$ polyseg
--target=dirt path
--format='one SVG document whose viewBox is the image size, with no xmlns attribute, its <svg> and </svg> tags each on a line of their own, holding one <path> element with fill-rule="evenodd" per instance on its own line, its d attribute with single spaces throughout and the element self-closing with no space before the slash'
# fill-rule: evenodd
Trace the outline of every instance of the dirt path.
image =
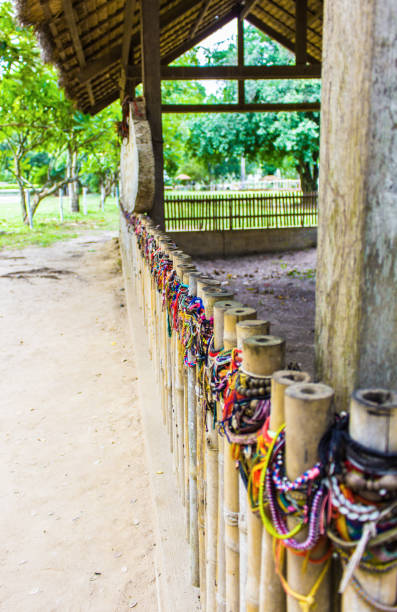
<svg viewBox="0 0 397 612">
<path fill-rule="evenodd" d="M 140 416 L 134 384 L 134 366 L 127 333 L 123 291 L 114 242 L 110 233 L 94 233 L 44 249 L 31 247 L 22 251 L 0 252 L 0 334 L 2 345 L 0 364 L 1 415 L 0 474 L 2 505 L 0 571 L 0 609 L 9 612 L 111 612 L 133 609 L 151 612 L 157 611 L 153 524 L 148 477 L 145 466 Z"/>
<path fill-rule="evenodd" d="M 257 309 L 258 317 L 271 321 L 271 334 L 282 336 L 286 341 L 286 364 L 298 365 L 314 376 L 314 336 L 316 248 L 306 250 L 264 254 L 252 256 L 209 259 L 201 258 L 196 262 L 200 270 L 210 274 L 219 280 L 225 288 L 230 288 L 238 300 Z"/>
</svg>

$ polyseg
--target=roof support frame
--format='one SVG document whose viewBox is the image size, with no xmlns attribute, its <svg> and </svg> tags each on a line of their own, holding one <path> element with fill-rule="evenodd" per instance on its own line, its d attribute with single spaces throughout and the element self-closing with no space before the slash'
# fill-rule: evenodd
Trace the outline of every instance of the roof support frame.
<svg viewBox="0 0 397 612">
<path fill-rule="evenodd" d="M 219 66 L 169 66 L 161 65 L 161 80 L 234 80 L 243 81 L 249 79 L 267 80 L 276 79 L 305 79 L 320 78 L 321 74 L 321 68 L 320 64 L 310 64 L 308 65 L 297 65 L 247 66 L 243 65 L 239 66 L 234 65 L 230 66 L 225 65 Z M 139 79 L 141 74 L 141 66 L 128 66 L 127 79 Z"/>
<path fill-rule="evenodd" d="M 306 64 L 307 60 L 307 0 L 296 0 L 295 5 L 295 28 L 296 32 L 295 41 L 295 50 L 296 64 Z"/>
<path fill-rule="evenodd" d="M 233 104 L 162 104 L 162 113 L 206 113 L 255 112 L 318 112 L 322 108 L 318 102 L 312 103 L 255 103 Z"/>
<path fill-rule="evenodd" d="M 145 0 L 140 3 L 141 9 L 141 42 L 142 64 L 142 78 L 146 109 L 147 117 L 151 131 L 154 162 L 154 191 L 153 206 L 150 214 L 157 224 L 164 229 L 164 188 L 163 169 L 164 165 L 163 156 L 161 93 L 160 54 L 160 0 Z"/>
<path fill-rule="evenodd" d="M 86 66 L 86 61 L 84 52 L 80 38 L 78 30 L 75 16 L 72 3 L 72 0 L 63 0 L 62 5 L 63 3 L 64 15 L 67 23 L 69 27 L 69 30 L 73 45 L 81 70 Z M 95 100 L 92 88 L 90 82 L 87 82 L 86 86 L 91 106 L 95 106 Z"/>
<path fill-rule="evenodd" d="M 136 6 L 136 0 L 126 0 L 124 15 L 124 28 L 121 52 L 121 64 L 120 87 L 120 97 L 122 101 L 124 99 L 127 81 L 127 69 L 131 46 L 131 32 L 135 14 Z"/>
</svg>

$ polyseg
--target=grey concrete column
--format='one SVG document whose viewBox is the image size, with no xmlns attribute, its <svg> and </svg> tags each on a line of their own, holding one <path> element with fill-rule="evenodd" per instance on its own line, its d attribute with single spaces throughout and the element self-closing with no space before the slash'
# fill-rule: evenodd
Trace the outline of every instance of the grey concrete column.
<svg viewBox="0 0 397 612">
<path fill-rule="evenodd" d="M 340 406 L 347 407 L 347 398 L 354 387 L 381 386 L 397 389 L 397 0 L 327 0 L 325 7 L 320 171 L 319 234 L 316 322 L 316 351 L 317 373 L 323 381 L 334 387 Z"/>
</svg>

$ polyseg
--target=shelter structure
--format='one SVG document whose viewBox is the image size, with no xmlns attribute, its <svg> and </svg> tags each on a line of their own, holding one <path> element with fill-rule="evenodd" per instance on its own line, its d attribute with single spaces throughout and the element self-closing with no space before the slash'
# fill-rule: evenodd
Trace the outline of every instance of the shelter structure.
<svg viewBox="0 0 397 612">
<path fill-rule="evenodd" d="M 210 0 L 21 0 L 20 15 L 24 23 L 34 25 L 51 60 L 58 66 L 63 84 L 80 109 L 94 114 L 119 97 L 123 102 L 125 137 L 122 149 L 122 198 L 131 211 L 148 212 L 161 227 L 163 220 L 163 150 L 161 120 L 162 112 L 211 111 L 269 111 L 319 109 L 318 104 L 247 104 L 244 95 L 244 79 L 307 78 L 322 76 L 322 122 L 320 170 L 316 343 L 317 377 L 334 388 L 337 410 L 348 409 L 351 392 L 358 387 L 382 389 L 371 394 L 370 418 L 383 423 L 386 413 L 382 406 L 386 389 L 397 389 L 397 122 L 397 3 L 393 0 L 327 0 L 324 4 L 319 0 Z M 161 79 L 236 79 L 239 83 L 239 99 L 235 105 L 209 107 L 174 105 L 166 108 L 161 101 Z M 173 60 L 234 18 L 238 19 L 238 65 L 211 68 L 170 66 Z M 292 66 L 245 66 L 243 59 L 243 24 L 244 18 L 295 53 L 297 62 Z M 134 101 L 134 86 L 143 81 L 144 100 Z M 174 256 L 181 275 L 189 272 Z M 390 603 L 395 602 L 395 574 Z M 388 442 L 383 452 L 397 451 Z M 374 609 L 360 605 L 345 610 Z M 308 450 L 302 446 L 302 458 Z M 379 434 L 374 424 L 375 437 Z"/>
<path fill-rule="evenodd" d="M 115 100 L 131 96 L 137 83 L 143 81 L 145 105 L 154 157 L 148 165 L 154 170 L 152 185 L 144 192 L 146 208 L 160 225 L 163 218 L 163 169 L 161 112 L 301 110 L 318 109 L 318 104 L 246 104 L 244 96 L 244 79 L 309 78 L 323 76 L 322 135 L 320 184 L 319 261 L 317 300 L 317 350 L 319 375 L 335 387 L 338 399 L 345 405 L 349 391 L 359 382 L 397 387 L 397 319 L 396 315 L 397 247 L 396 201 L 397 151 L 396 122 L 397 78 L 395 69 L 397 6 L 394 0 L 374 0 L 364 9 L 359 0 L 330 0 L 324 4 L 322 0 L 144 0 L 21 0 L 18 5 L 21 22 L 34 26 L 45 51 L 46 58 L 59 68 L 62 85 L 81 110 L 94 114 Z M 175 105 L 166 108 L 161 101 L 161 79 L 231 78 L 239 81 L 239 99 L 237 104 L 206 107 Z M 235 18 L 239 21 L 238 66 L 206 67 L 170 67 L 171 61 Z M 296 54 L 294 66 L 244 66 L 242 26 L 244 18 Z M 136 196 L 138 189 L 136 185 L 129 193 Z M 126 182 L 133 180 L 127 172 Z"/>
</svg>

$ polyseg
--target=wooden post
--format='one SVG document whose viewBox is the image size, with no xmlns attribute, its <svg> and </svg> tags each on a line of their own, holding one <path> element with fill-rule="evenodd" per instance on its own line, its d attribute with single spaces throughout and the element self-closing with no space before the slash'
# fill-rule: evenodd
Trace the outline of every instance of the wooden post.
<svg viewBox="0 0 397 612">
<path fill-rule="evenodd" d="M 238 18 L 237 23 L 237 36 L 238 66 L 240 67 L 244 66 L 244 21 Z M 241 78 L 238 82 L 238 104 L 245 104 L 245 82 Z"/>
<path fill-rule="evenodd" d="M 273 539 L 264 528 L 262 534 L 261 568 L 260 585 L 260 593 L 259 612 L 284 612 L 286 608 L 286 597 L 283 589 L 275 570 L 273 550 Z M 276 432 L 285 423 L 284 400 L 285 391 L 289 386 L 298 382 L 310 382 L 310 376 L 308 373 L 289 370 L 279 370 L 272 375 L 271 392 L 271 404 L 270 431 Z"/>
<path fill-rule="evenodd" d="M 239 482 L 239 537 L 240 559 L 240 610 L 246 610 L 246 588 L 248 569 L 247 527 L 247 517 L 248 503 L 246 489 L 242 479 L 240 477 Z M 237 348 L 242 350 L 243 344 L 243 340 L 254 335 L 264 335 L 269 333 L 269 322 L 262 320 L 246 320 L 238 323 L 236 327 L 237 343 Z"/>
<path fill-rule="evenodd" d="M 334 388 L 337 409 L 348 409 L 351 394 L 354 388 L 374 386 L 397 389 L 397 318 L 394 311 L 397 298 L 397 225 L 395 221 L 397 190 L 397 142 L 391 110 L 397 98 L 397 72 L 395 68 L 397 4 L 394 0 L 373 0 L 364 6 L 358 1 L 346 4 L 346 0 L 334 0 L 324 3 L 324 25 L 319 200 L 318 259 L 316 294 L 316 356 L 318 377 Z M 352 157 L 350 148 L 353 141 L 356 154 Z"/>
<path fill-rule="evenodd" d="M 63 201 L 63 191 L 61 187 L 59 190 L 59 206 L 60 222 L 63 223 L 64 221 Z"/>
<path fill-rule="evenodd" d="M 285 454 L 286 469 L 287 477 L 292 481 L 314 465 L 318 460 L 317 450 L 319 441 L 330 424 L 332 417 L 331 403 L 334 393 L 330 387 L 319 383 L 296 383 L 286 389 L 284 404 L 286 429 Z M 304 596 L 309 595 L 324 568 L 322 564 L 316 564 L 308 563 L 305 571 L 305 559 L 287 550 L 287 578 L 289 586 L 296 592 Z M 323 578 L 316 592 L 315 597 L 317 609 L 326 612 L 330 611 L 332 606 L 330 587 L 330 571 Z M 288 594 L 287 601 L 287 612 L 302 612 L 301 604 Z M 312 558 L 322 558 L 329 543 L 325 543 L 325 547 L 317 546 Z M 307 536 L 307 530 L 305 526 L 295 537 L 303 541 Z M 295 519 L 290 518 L 288 522 L 290 528 L 296 525 Z"/>
<path fill-rule="evenodd" d="M 155 189 L 153 207 L 150 214 L 157 224 L 164 230 L 164 210 L 163 151 L 162 121 L 161 108 L 161 86 L 160 63 L 160 33 L 159 10 L 159 0 L 146 0 L 140 4 L 141 8 L 141 41 L 142 67 L 142 77 L 147 116 L 151 130 L 153 150 L 155 165 Z"/>
<path fill-rule="evenodd" d="M 397 393 L 382 389 L 367 389 L 354 392 L 351 399 L 350 408 L 349 431 L 351 438 L 369 449 L 385 453 L 397 453 Z M 397 568 L 384 573 L 370 573 L 360 569 L 355 569 L 355 576 L 370 597 L 379 602 L 380 606 L 376 607 L 371 605 L 360 597 L 353 585 L 349 584 L 342 598 L 342 612 L 371 612 L 381 608 L 381 606 L 395 606 L 397 602 Z"/>
</svg>

